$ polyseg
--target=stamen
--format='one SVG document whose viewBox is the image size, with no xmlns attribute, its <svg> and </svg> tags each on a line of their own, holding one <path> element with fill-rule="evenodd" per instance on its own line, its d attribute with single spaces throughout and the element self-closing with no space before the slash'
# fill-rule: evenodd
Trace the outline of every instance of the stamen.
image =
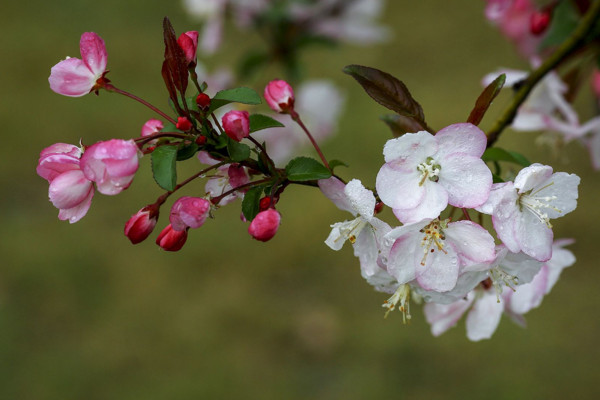
<svg viewBox="0 0 600 400">
<path fill-rule="evenodd" d="M 502 294 L 504 285 L 510 288 L 511 290 L 516 291 L 516 287 L 519 283 L 518 281 L 518 277 L 509 274 L 497 266 L 493 268 L 489 271 L 491 280 L 497 295 L 497 302 L 500 303 L 500 295 Z"/>
<path fill-rule="evenodd" d="M 436 183 L 439 179 L 439 175 L 441 168 L 440 164 L 435 164 L 435 160 L 431 157 L 428 157 L 425 162 L 421 163 L 422 164 L 417 165 L 417 170 L 422 173 L 421 178 L 418 186 L 423 186 L 427 178 L 432 181 Z"/>
<path fill-rule="evenodd" d="M 388 314 L 398 306 L 399 311 L 401 311 L 403 315 L 403 323 L 406 324 L 408 319 L 409 323 L 411 319 L 410 310 L 410 286 L 407 284 L 401 284 L 392 296 L 381 305 L 388 309 L 385 314 L 384 318 L 387 318 Z M 400 303 L 399 307 L 398 303 Z"/>
</svg>

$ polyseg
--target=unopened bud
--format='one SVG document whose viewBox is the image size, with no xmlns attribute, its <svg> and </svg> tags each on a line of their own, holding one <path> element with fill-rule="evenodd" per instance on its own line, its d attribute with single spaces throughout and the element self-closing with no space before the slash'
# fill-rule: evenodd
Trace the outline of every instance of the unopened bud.
<svg viewBox="0 0 600 400">
<path fill-rule="evenodd" d="M 185 55 L 186 61 L 188 65 L 191 64 L 196 65 L 196 55 L 197 49 L 199 32 L 195 31 L 189 31 L 180 35 L 180 36 L 177 40 L 177 42 L 183 51 Z"/>
<path fill-rule="evenodd" d="M 203 111 L 207 111 L 210 107 L 211 101 L 210 97 L 204 93 L 200 93 L 196 98 L 196 102 L 199 108 Z"/>
<path fill-rule="evenodd" d="M 294 104 L 294 95 L 292 87 L 284 80 L 273 80 L 266 85 L 264 92 L 264 96 L 270 108 L 279 113 L 287 113 L 293 110 Z"/>
<path fill-rule="evenodd" d="M 259 205 L 259 209 L 260 211 L 264 211 L 268 209 L 270 207 L 271 203 L 271 197 L 262 197 L 264 198 L 260 199 Z"/>
<path fill-rule="evenodd" d="M 277 231 L 280 223 L 281 217 L 278 211 L 271 208 L 264 211 L 259 212 L 252 221 L 248 229 L 249 233 L 254 239 L 265 242 L 273 238 Z"/>
<path fill-rule="evenodd" d="M 551 18 L 551 12 L 547 10 L 542 11 L 535 11 L 531 14 L 530 21 L 530 32 L 534 35 L 538 36 L 545 32 L 550 22 Z"/>
<path fill-rule="evenodd" d="M 158 207 L 147 206 L 140 210 L 127 221 L 124 231 L 125 234 L 133 244 L 137 244 L 145 240 L 152 232 L 157 222 L 158 216 Z"/>
<path fill-rule="evenodd" d="M 160 246 L 163 250 L 170 251 L 177 251 L 181 249 L 185 243 L 187 239 L 187 229 L 180 231 L 174 230 L 170 224 L 163 229 L 159 235 L 156 240 L 156 244 Z"/>
<path fill-rule="evenodd" d="M 196 138 L 195 143 L 200 146 L 202 146 L 206 144 L 207 140 L 206 136 L 201 135 Z"/>
<path fill-rule="evenodd" d="M 233 140 L 238 142 L 245 138 L 249 136 L 250 127 L 249 124 L 249 113 L 246 111 L 241 111 L 233 110 L 226 113 L 222 118 L 222 122 L 223 128 L 226 134 Z"/>
<path fill-rule="evenodd" d="M 172 206 L 169 218 L 171 225 L 174 229 L 182 231 L 188 228 L 198 228 L 203 225 L 209 213 L 211 205 L 209 201 L 203 198 L 185 196 L 177 200 Z"/>
<path fill-rule="evenodd" d="M 192 127 L 192 123 L 185 117 L 178 117 L 178 122 L 177 120 L 176 128 L 182 131 L 187 131 L 191 129 Z"/>
<path fill-rule="evenodd" d="M 381 202 L 377 202 L 374 209 L 374 214 L 378 214 L 379 213 L 383 210 L 384 206 L 384 203 L 380 201 Z"/>
</svg>

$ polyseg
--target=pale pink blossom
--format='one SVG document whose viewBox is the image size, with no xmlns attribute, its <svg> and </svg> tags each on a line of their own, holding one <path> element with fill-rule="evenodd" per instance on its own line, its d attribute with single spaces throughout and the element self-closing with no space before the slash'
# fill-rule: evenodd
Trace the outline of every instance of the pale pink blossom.
<svg viewBox="0 0 600 400">
<path fill-rule="evenodd" d="M 181 231 L 190 228 L 198 228 L 203 225 L 209 215 L 211 207 L 211 203 L 207 200 L 203 198 L 185 196 L 178 199 L 172 206 L 169 219 L 172 227 L 175 230 Z"/>
<path fill-rule="evenodd" d="M 145 240 L 152 232 L 157 222 L 159 213 L 158 212 L 158 207 L 152 205 L 143 208 L 140 210 L 129 219 L 125 225 L 124 232 L 125 236 L 134 244 L 137 244 Z"/>
<path fill-rule="evenodd" d="M 156 240 L 156 244 L 160 246 L 163 250 L 170 251 L 177 251 L 182 248 L 186 241 L 188 236 L 187 229 L 180 231 L 176 230 L 169 224 L 162 230 Z"/>
<path fill-rule="evenodd" d="M 79 221 L 89 210 L 94 193 L 94 188 L 92 182 L 85 177 L 81 170 L 75 169 L 64 172 L 53 179 L 49 187 L 49 198 L 53 205 L 59 209 L 59 220 L 68 220 L 71 224 Z"/>
<path fill-rule="evenodd" d="M 96 183 L 99 192 L 108 195 L 115 195 L 129 187 L 138 168 L 138 162 L 139 154 L 137 146 L 133 140 L 110 139 L 112 140 L 97 143 L 86 149 L 81 159 L 81 168 L 86 178 Z"/>
<path fill-rule="evenodd" d="M 248 137 L 250 132 L 249 113 L 246 111 L 233 110 L 226 113 L 222 118 L 222 123 L 223 129 L 227 135 L 233 140 L 239 142 L 244 138 Z"/>
<path fill-rule="evenodd" d="M 386 143 L 383 151 L 386 162 L 379 171 L 376 182 L 377 191 L 383 203 L 392 208 L 397 218 L 404 223 L 416 222 L 426 218 L 436 218 L 449 204 L 458 207 L 472 208 L 481 205 L 487 200 L 492 182 L 492 173 L 481 158 L 487 144 L 487 138 L 480 129 L 470 123 L 462 123 L 449 126 L 439 131 L 435 136 L 425 131 L 414 133 L 408 133 L 398 138 L 390 140 Z"/>
<path fill-rule="evenodd" d="M 210 176 L 205 185 L 205 190 L 212 198 L 217 197 L 235 188 L 243 185 L 249 182 L 250 178 L 246 168 L 236 163 L 219 166 L 215 171 L 214 174 Z M 218 205 L 222 206 L 244 196 L 244 190 L 235 191 L 224 197 L 219 201 Z M 201 163 L 209 165 L 216 165 L 219 161 L 212 158 L 206 151 L 200 151 L 197 156 Z"/>
<path fill-rule="evenodd" d="M 492 215 L 492 221 L 498 237 L 510 251 L 516 253 L 520 251 L 540 261 L 545 261 L 551 258 L 553 235 L 550 219 L 559 218 L 574 210 L 577 206 L 578 190 L 580 179 L 577 175 L 561 172 L 553 173 L 552 167 L 536 163 L 521 170 L 513 182 L 498 183 L 493 185 L 488 201 L 477 209 L 481 212 Z"/>
<path fill-rule="evenodd" d="M 389 274 L 397 279 L 400 284 L 414 282 L 424 289 L 440 292 L 447 292 L 455 287 L 461 270 L 474 264 L 489 263 L 495 258 L 494 240 L 487 230 L 470 221 L 461 221 L 449 223 L 449 220 L 427 219 L 419 222 L 405 225 L 394 229 L 385 235 L 385 240 L 392 245 L 387 261 L 387 270 Z"/>
<path fill-rule="evenodd" d="M 513 42 L 521 55 L 528 58 L 538 53 L 538 47 L 541 40 L 540 36 L 532 33 L 530 23 L 532 16 L 536 11 L 535 6 L 531 0 L 487 0 L 487 6 L 485 12 L 487 18 L 494 24 L 498 26 L 503 35 Z"/>
<path fill-rule="evenodd" d="M 279 212 L 272 208 L 270 208 L 257 214 L 250 224 L 248 230 L 249 233 L 254 239 L 265 242 L 273 238 L 279 227 L 281 219 Z"/>
<path fill-rule="evenodd" d="M 36 171 L 39 176 L 51 183 L 54 178 L 67 171 L 80 169 L 79 165 L 82 152 L 81 148 L 74 145 L 62 143 L 57 143 L 41 151 Z"/>
<path fill-rule="evenodd" d="M 196 55 L 198 43 L 198 37 L 199 35 L 197 31 L 187 31 L 189 32 L 182 33 L 177 40 L 178 44 L 184 52 L 186 59 L 187 64 L 195 64 L 196 59 Z"/>
<path fill-rule="evenodd" d="M 162 121 L 157 119 L 149 119 L 142 127 L 141 132 L 141 136 L 144 137 L 151 136 L 160 132 L 164 127 L 164 125 Z"/>
<path fill-rule="evenodd" d="M 292 88 L 285 80 L 273 80 L 267 84 L 264 90 L 264 96 L 270 108 L 274 111 L 280 113 L 287 113 L 292 111 L 294 107 L 294 93 Z"/>
<path fill-rule="evenodd" d="M 69 57 L 52 67 L 49 79 L 50 86 L 53 91 L 66 96 L 75 97 L 79 97 L 87 94 L 103 84 L 97 82 L 105 74 L 107 62 L 107 54 L 104 42 L 96 33 L 91 32 L 87 32 L 81 35 L 80 45 L 81 59 Z"/>
</svg>

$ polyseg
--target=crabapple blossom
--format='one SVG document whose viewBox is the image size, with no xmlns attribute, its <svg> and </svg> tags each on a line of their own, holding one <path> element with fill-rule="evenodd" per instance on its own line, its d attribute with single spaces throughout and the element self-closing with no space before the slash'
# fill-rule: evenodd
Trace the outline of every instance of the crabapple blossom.
<svg viewBox="0 0 600 400">
<path fill-rule="evenodd" d="M 498 26 L 503 35 L 512 41 L 516 46 L 521 55 L 528 58 L 536 54 L 541 37 L 531 32 L 531 20 L 536 10 L 535 6 L 531 0 L 487 0 L 487 5 L 485 11 L 485 15 L 489 21 Z"/>
<path fill-rule="evenodd" d="M 426 218 L 436 218 L 449 204 L 458 207 L 472 208 L 481 205 L 487 200 L 492 182 L 492 173 L 481 158 L 487 144 L 487 138 L 480 129 L 470 123 L 459 123 L 447 127 L 439 131 L 435 136 L 425 131 L 406 134 L 398 138 L 390 140 L 385 144 L 383 153 L 386 161 L 377 175 L 376 184 L 377 191 L 383 203 L 391 207 L 399 220 L 404 223 L 416 222 Z"/>
<path fill-rule="evenodd" d="M 233 110 L 226 113 L 222 118 L 222 123 L 223 129 L 227 135 L 233 140 L 239 142 L 244 138 L 248 137 L 250 132 L 249 117 L 249 113 L 246 111 Z"/>
<path fill-rule="evenodd" d="M 185 196 L 177 200 L 172 206 L 169 219 L 174 230 L 182 231 L 188 228 L 198 228 L 203 225 L 209 214 L 211 207 L 211 203 L 207 200 L 203 198 Z"/>
<path fill-rule="evenodd" d="M 187 229 L 181 231 L 173 229 L 170 223 L 162 230 L 156 240 L 156 244 L 160 246 L 163 250 L 170 251 L 177 251 L 181 249 L 187 240 L 188 235 L 187 233 Z"/>
<path fill-rule="evenodd" d="M 103 83 L 98 81 L 103 77 L 106 71 L 107 59 L 107 54 L 104 41 L 95 33 L 91 32 L 87 32 L 82 34 L 80 41 L 80 51 L 82 59 L 68 57 L 51 68 L 51 74 L 49 78 L 50 88 L 56 93 L 72 97 L 79 97 L 89 93 L 101 87 Z"/>
<path fill-rule="evenodd" d="M 142 127 L 141 132 L 141 136 L 144 137 L 150 136 L 160 132 L 164 127 L 164 125 L 162 121 L 157 119 L 149 119 Z"/>
<path fill-rule="evenodd" d="M 248 230 L 249 234 L 255 239 L 264 242 L 268 241 L 274 237 L 279 227 L 281 219 L 279 212 L 272 208 L 270 208 L 257 214 L 250 224 Z"/>
<path fill-rule="evenodd" d="M 138 148 L 133 140 L 110 139 L 112 140 L 97 143 L 87 148 L 84 153 L 81 159 L 81 168 L 86 178 L 96 183 L 99 192 L 106 195 L 115 195 L 129 187 L 138 168 L 138 161 L 139 155 Z"/>
<path fill-rule="evenodd" d="M 396 228 L 385 235 L 385 239 L 391 246 L 387 262 L 387 270 L 390 275 L 397 279 L 400 284 L 416 281 L 423 289 L 441 292 L 449 291 L 455 287 L 461 270 L 474 264 L 491 262 L 495 256 L 493 237 L 482 227 L 470 221 L 461 221 L 449 223 L 450 220 L 426 219 L 421 221 Z"/>
<path fill-rule="evenodd" d="M 51 183 L 54 178 L 67 171 L 80 169 L 79 165 L 82 152 L 81 148 L 74 145 L 63 143 L 56 143 L 42 150 L 41 152 L 36 170 L 37 174 Z"/>
<path fill-rule="evenodd" d="M 131 217 L 127 222 L 124 229 L 125 236 L 130 240 L 132 244 L 137 244 L 145 240 L 152 232 L 158 220 L 158 208 L 152 205 L 143 208 Z"/>
<path fill-rule="evenodd" d="M 235 188 L 248 183 L 250 179 L 246 168 L 236 163 L 219 166 L 216 170 L 215 174 L 208 179 L 205 186 L 205 191 L 212 197 L 217 197 Z M 223 206 L 239 198 L 243 198 L 244 192 L 241 190 L 232 193 L 224 197 L 219 201 L 218 205 Z M 197 156 L 201 163 L 209 165 L 214 165 L 219 162 L 213 158 L 206 152 L 200 151 Z"/>
<path fill-rule="evenodd" d="M 498 236 L 510 251 L 516 253 L 520 251 L 540 261 L 545 261 L 551 258 L 553 237 L 552 226 L 549 220 L 561 217 L 574 210 L 577 206 L 578 190 L 580 179 L 577 175 L 561 172 L 553 173 L 552 167 L 536 163 L 521 170 L 513 182 L 509 182 L 494 184 L 488 201 L 477 209 L 481 212 L 492 215 L 492 221 Z"/>
<path fill-rule="evenodd" d="M 266 85 L 264 92 L 265 99 L 272 110 L 279 113 L 288 113 L 292 111 L 294 107 L 294 93 L 292 88 L 285 80 L 273 80 Z"/>
<path fill-rule="evenodd" d="M 187 65 L 193 65 L 195 64 L 197 48 L 198 44 L 198 35 L 199 35 L 197 31 L 187 31 L 189 32 L 182 33 L 176 41 L 184 52 L 186 59 Z"/>
<path fill-rule="evenodd" d="M 80 220 L 89 210 L 94 193 L 94 188 L 92 182 L 85 177 L 81 170 L 76 169 L 65 172 L 55 177 L 50 184 L 49 189 L 49 198 L 53 205 L 59 209 L 59 220 L 69 220 L 70 223 L 74 223 Z"/>
</svg>

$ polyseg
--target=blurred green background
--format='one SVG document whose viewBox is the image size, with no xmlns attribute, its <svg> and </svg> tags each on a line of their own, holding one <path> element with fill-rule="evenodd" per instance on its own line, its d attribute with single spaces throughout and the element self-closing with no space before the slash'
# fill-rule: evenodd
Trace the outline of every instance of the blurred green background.
<svg viewBox="0 0 600 400">
<path fill-rule="evenodd" d="M 133 247 L 121 232 L 128 217 L 161 193 L 150 177 L 149 159 L 144 159 L 131 189 L 114 198 L 96 194 L 89 214 L 74 226 L 56 219 L 57 211 L 47 200 L 47 183 L 34 173 L 40 149 L 56 142 L 76 143 L 137 136 L 144 121 L 155 115 L 138 104 L 109 93 L 72 100 L 49 91 L 47 79 L 51 67 L 67 55 L 78 56 L 79 35 L 85 31 L 97 31 L 107 43 L 112 82 L 166 109 L 166 92 L 161 83 L 162 17 L 168 14 L 178 32 L 199 28 L 176 3 L 155 0 L 4 2 L 1 13 L 0 118 L 2 124 L 0 222 L 0 399 L 241 399 L 489 398 L 599 398 L 599 299 L 598 265 L 599 173 L 592 171 L 586 151 L 577 144 L 568 145 L 559 161 L 547 149 L 534 146 L 535 134 L 506 131 L 499 145 L 524 152 L 529 158 L 581 176 L 579 209 L 555 223 L 555 237 L 575 237 L 576 266 L 569 268 L 542 306 L 526 315 L 529 326 L 524 330 L 504 318 L 492 340 L 472 344 L 465 337 L 464 321 L 439 338 L 432 338 L 419 306 L 413 306 L 413 324 L 404 327 L 399 313 L 384 319 L 380 305 L 387 296 L 373 291 L 362 279 L 350 245 L 337 254 L 323 244 L 331 223 L 348 218 L 313 189 L 293 186 L 284 193 L 279 209 L 284 218 L 278 235 L 269 243 L 252 242 L 239 218 L 239 206 L 225 207 L 201 229 L 193 232 L 183 250 L 175 254 L 160 251 L 152 240 Z M 377 117 L 387 111 L 369 99 L 352 79 L 340 73 L 342 66 L 353 63 L 378 67 L 402 79 L 423 106 L 430 125 L 437 128 L 465 120 L 481 88 L 481 76 L 500 67 L 527 68 L 511 47 L 483 18 L 483 1 L 389 1 L 383 22 L 394 30 L 393 41 L 368 47 L 342 46 L 338 50 L 316 49 L 305 54 L 308 78 L 328 77 L 343 87 L 349 98 L 337 137 L 327 142 L 323 149 L 329 158 L 339 158 L 351 163 L 342 176 L 356 177 L 371 186 L 383 161 L 381 151 L 390 133 Z M 233 30 L 226 35 L 227 47 L 205 64 L 212 66 L 238 60 L 242 34 Z M 481 127 L 488 127 L 509 99 L 507 93 L 499 98 Z M 580 106 L 584 117 L 593 111 L 592 98 L 583 96 Z M 200 183 L 186 193 L 202 193 Z M 195 170 L 193 159 L 181 171 Z M 243 44 L 258 40 L 250 34 Z"/>
</svg>

